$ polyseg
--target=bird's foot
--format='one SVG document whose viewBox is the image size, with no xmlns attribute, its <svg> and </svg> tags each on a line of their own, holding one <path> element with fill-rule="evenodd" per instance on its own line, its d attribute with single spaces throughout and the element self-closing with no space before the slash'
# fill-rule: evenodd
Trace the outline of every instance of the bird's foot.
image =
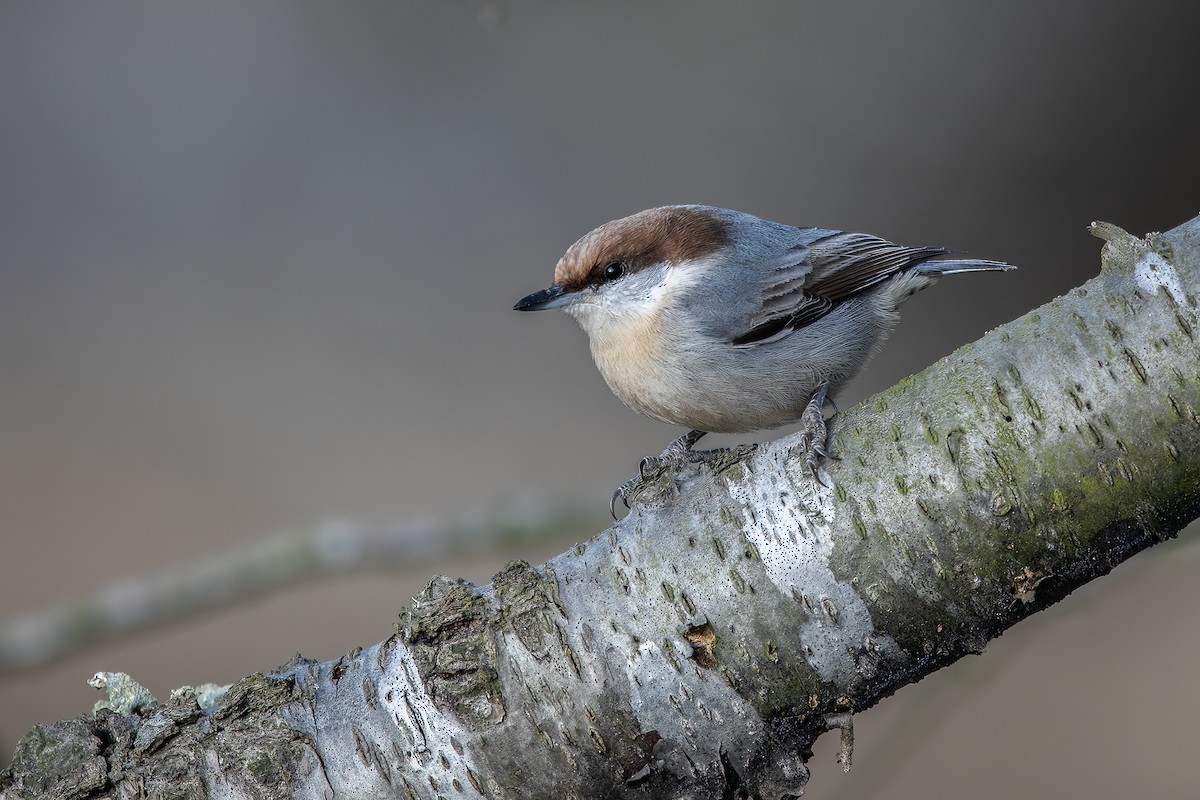
<svg viewBox="0 0 1200 800">
<path fill-rule="evenodd" d="M 637 486 L 646 480 L 660 474 L 666 469 L 686 464 L 703 463 L 729 452 L 729 448 L 719 448 L 698 451 L 691 448 L 707 433 L 703 431 L 692 430 L 670 443 L 659 455 L 643 458 L 639 465 L 638 474 L 621 484 L 614 493 L 610 501 L 610 513 L 617 520 L 616 507 L 619 500 L 628 508 Z"/>
<path fill-rule="evenodd" d="M 806 468 L 815 481 L 828 488 L 828 484 L 822 479 L 819 473 L 822 459 L 839 460 L 827 451 L 827 428 L 824 417 L 823 406 L 828 400 L 828 382 L 823 382 L 815 390 L 800 419 L 803 427 L 799 438 Z"/>
<path fill-rule="evenodd" d="M 708 454 L 718 452 L 724 452 L 728 448 L 723 448 L 707 451 L 695 451 L 691 448 L 707 433 L 703 431 L 692 430 L 673 441 L 657 456 L 649 456 L 642 459 L 639 465 L 639 475 L 634 480 L 640 480 L 673 464 L 696 463 L 705 460 Z"/>
<path fill-rule="evenodd" d="M 630 499 L 633 494 L 634 489 L 642 480 L 642 475 L 637 475 L 622 483 L 614 492 L 610 500 L 610 513 L 614 521 L 618 519 L 617 510 L 616 511 L 618 502 L 623 503 L 627 509 L 630 508 Z"/>
</svg>

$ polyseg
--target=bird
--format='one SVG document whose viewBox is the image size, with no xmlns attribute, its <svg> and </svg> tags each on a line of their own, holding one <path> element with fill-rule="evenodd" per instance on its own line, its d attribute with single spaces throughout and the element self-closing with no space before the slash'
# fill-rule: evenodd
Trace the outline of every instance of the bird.
<svg viewBox="0 0 1200 800">
<path fill-rule="evenodd" d="M 689 428 L 659 455 L 643 459 L 638 477 L 666 461 L 699 458 L 704 452 L 692 448 L 707 433 L 747 433 L 801 421 L 801 444 L 807 469 L 818 482 L 821 459 L 828 458 L 824 407 L 838 387 L 854 376 L 879 348 L 898 321 L 898 305 L 945 274 L 1016 269 L 1006 262 L 953 257 L 954 251 L 942 247 L 902 245 L 868 234 L 815 227 L 795 227 L 733 210 L 703 205 L 673 205 L 649 209 L 599 226 L 572 244 L 555 266 L 552 286 L 523 297 L 513 308 L 520 311 L 560 309 L 575 319 L 586 334 L 594 362 L 613 393 L 629 408 L 664 422 Z M 637 476 L 618 488 L 609 507 L 614 515 L 617 498 L 626 501 Z"/>
</svg>

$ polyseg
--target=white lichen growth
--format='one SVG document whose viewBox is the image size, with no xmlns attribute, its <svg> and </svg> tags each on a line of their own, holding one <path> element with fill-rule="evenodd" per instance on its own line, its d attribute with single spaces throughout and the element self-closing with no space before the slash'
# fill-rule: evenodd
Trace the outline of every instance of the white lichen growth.
<svg viewBox="0 0 1200 800">
<path fill-rule="evenodd" d="M 93 713 L 107 709 L 119 714 L 127 714 L 156 708 L 159 703 L 151 692 L 126 673 L 101 671 L 96 673 L 87 682 L 89 686 L 106 691 L 107 697 L 95 703 L 93 707 Z"/>
</svg>

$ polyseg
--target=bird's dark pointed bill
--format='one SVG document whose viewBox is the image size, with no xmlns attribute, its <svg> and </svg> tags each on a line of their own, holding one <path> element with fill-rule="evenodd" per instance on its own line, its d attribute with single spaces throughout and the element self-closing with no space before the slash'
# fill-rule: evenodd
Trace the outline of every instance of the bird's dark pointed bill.
<svg viewBox="0 0 1200 800">
<path fill-rule="evenodd" d="M 514 310 L 525 311 L 532 311 L 556 308 L 570 303 L 574 298 L 574 293 L 566 292 L 560 287 L 555 284 L 545 289 L 535 292 L 523 298 L 515 304 Z"/>
</svg>

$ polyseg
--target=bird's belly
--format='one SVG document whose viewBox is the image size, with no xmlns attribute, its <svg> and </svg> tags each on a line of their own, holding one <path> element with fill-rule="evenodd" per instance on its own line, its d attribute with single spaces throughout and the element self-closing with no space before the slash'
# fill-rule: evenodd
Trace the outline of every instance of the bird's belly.
<svg viewBox="0 0 1200 800">
<path fill-rule="evenodd" d="M 741 433 L 782 426 L 799 418 L 818 381 L 807 370 L 782 367 L 773 374 L 751 376 L 736 350 L 712 351 L 706 356 L 687 357 L 687 352 L 675 348 L 667 358 L 661 349 L 643 345 L 623 346 L 594 339 L 592 349 L 597 366 L 610 388 L 621 401 L 634 410 L 668 423 L 714 433 Z"/>
</svg>

